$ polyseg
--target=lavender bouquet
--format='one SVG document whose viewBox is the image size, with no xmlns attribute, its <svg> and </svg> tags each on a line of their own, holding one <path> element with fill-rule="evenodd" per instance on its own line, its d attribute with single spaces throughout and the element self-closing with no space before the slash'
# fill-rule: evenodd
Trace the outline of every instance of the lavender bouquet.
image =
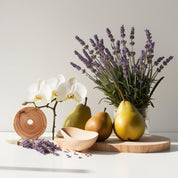
<svg viewBox="0 0 178 178">
<path fill-rule="evenodd" d="M 75 54 L 85 66 L 84 68 L 72 62 L 71 61 L 71 65 L 78 70 L 85 74 L 95 83 L 97 88 L 103 92 L 105 96 L 100 101 L 104 100 L 117 107 L 122 100 L 122 98 L 119 92 L 118 88 L 120 88 L 126 100 L 130 101 L 141 113 L 144 116 L 145 111 L 149 105 L 154 106 L 152 102 L 152 96 L 159 83 L 163 80 L 164 76 L 158 78 L 158 75 L 164 68 L 173 58 L 173 55 L 167 58 L 163 57 L 155 58 L 154 53 L 155 42 L 152 41 L 152 35 L 148 29 L 145 30 L 146 34 L 146 43 L 138 58 L 136 58 L 136 52 L 134 51 L 134 47 L 135 43 L 134 38 L 135 30 L 133 26 L 131 29 L 129 42 L 126 41 L 126 37 L 124 25 L 122 25 L 120 29 L 121 40 L 115 40 L 110 30 L 107 27 L 106 31 L 111 43 L 111 47 L 107 48 L 104 44 L 104 40 L 99 38 L 98 35 L 94 35 L 94 39 L 90 39 L 91 47 L 87 44 L 78 36 L 75 37 L 83 47 L 83 54 L 79 53 L 78 51 L 74 51 Z"/>
</svg>

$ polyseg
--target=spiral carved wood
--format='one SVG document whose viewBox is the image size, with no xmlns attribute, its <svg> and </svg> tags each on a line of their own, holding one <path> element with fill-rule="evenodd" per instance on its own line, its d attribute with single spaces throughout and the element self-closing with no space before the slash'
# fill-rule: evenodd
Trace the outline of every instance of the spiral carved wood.
<svg viewBox="0 0 178 178">
<path fill-rule="evenodd" d="M 25 108 L 20 109 L 16 114 L 14 118 L 13 125 L 16 132 L 20 137 L 25 138 L 35 138 L 39 137 L 43 134 L 46 129 L 47 125 L 47 120 L 45 115 L 39 108 L 31 107 L 23 107 Z"/>
</svg>

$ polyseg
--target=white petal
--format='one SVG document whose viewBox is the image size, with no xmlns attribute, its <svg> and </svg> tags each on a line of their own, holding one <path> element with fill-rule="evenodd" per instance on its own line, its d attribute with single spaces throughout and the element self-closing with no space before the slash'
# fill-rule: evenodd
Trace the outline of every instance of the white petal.
<svg viewBox="0 0 178 178">
<path fill-rule="evenodd" d="M 51 78 L 45 81 L 46 84 L 49 85 L 49 86 L 52 90 L 56 90 L 57 88 L 58 79 L 54 77 L 55 78 Z"/>
<path fill-rule="evenodd" d="M 67 96 L 70 92 L 70 84 L 68 82 L 64 82 L 58 86 L 57 91 L 57 100 L 59 101 L 63 101 L 67 99 Z"/>
<path fill-rule="evenodd" d="M 72 85 L 76 83 L 77 83 L 77 81 L 75 77 L 72 77 L 68 79 L 69 84 Z"/>
<path fill-rule="evenodd" d="M 27 98 L 31 101 L 34 101 L 35 100 L 35 96 L 39 96 L 41 94 L 39 94 L 41 86 L 41 85 L 43 82 L 43 80 L 39 80 L 39 81 L 34 83 L 30 85 L 28 89 L 28 93 L 29 97 Z"/>
<path fill-rule="evenodd" d="M 87 95 L 87 91 L 86 87 L 82 84 L 80 83 L 76 83 L 75 87 L 76 85 L 76 88 L 73 94 L 74 94 L 75 98 L 75 99 L 77 102 L 81 102 L 84 101 L 84 100 Z"/>
<path fill-rule="evenodd" d="M 52 98 L 52 90 L 49 85 L 45 84 L 44 83 L 41 87 L 40 94 L 42 98 L 45 102 L 50 103 Z"/>
<path fill-rule="evenodd" d="M 61 83 L 65 82 L 65 77 L 61 74 L 60 73 L 57 77 L 58 81 L 58 85 L 57 83 L 58 87 Z"/>
</svg>

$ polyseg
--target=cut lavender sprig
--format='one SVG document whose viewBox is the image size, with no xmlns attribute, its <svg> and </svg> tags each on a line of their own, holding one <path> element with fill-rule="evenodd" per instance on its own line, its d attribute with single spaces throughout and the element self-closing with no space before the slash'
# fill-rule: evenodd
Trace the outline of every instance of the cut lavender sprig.
<svg viewBox="0 0 178 178">
<path fill-rule="evenodd" d="M 53 154 L 57 156 L 59 156 L 59 154 L 55 152 L 58 150 L 61 150 L 61 148 L 56 145 L 52 142 L 48 141 L 50 140 L 38 139 L 40 138 L 32 139 L 26 138 L 24 139 L 23 139 L 19 141 L 18 140 L 18 145 L 20 145 L 24 147 L 25 148 L 33 149 L 45 155 L 46 154 Z"/>
</svg>

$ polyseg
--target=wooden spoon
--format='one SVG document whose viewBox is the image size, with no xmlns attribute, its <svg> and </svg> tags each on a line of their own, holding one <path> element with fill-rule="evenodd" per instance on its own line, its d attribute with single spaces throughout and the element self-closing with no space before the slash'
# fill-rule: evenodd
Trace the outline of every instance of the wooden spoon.
<svg viewBox="0 0 178 178">
<path fill-rule="evenodd" d="M 73 127 L 65 127 L 60 129 L 60 132 L 64 138 L 63 139 L 59 138 L 55 138 L 55 143 L 60 147 L 64 149 L 67 149 L 75 151 L 81 151 L 85 150 L 89 148 L 96 142 L 98 136 L 98 132 L 88 131 L 81 129 Z"/>
</svg>

